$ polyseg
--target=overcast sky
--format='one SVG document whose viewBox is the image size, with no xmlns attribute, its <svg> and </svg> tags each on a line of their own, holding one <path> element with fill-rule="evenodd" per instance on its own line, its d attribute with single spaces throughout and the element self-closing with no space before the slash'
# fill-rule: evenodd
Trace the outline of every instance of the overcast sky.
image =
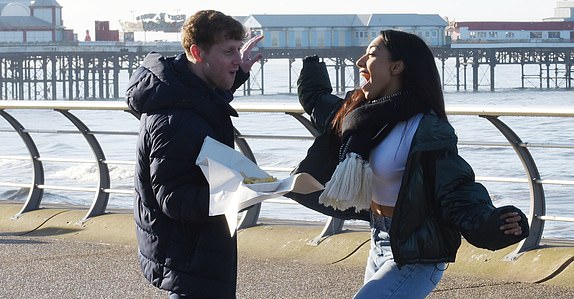
<svg viewBox="0 0 574 299">
<path fill-rule="evenodd" d="M 557 0 L 386 0 L 352 1 L 330 0 L 287 0 L 277 1 L 269 0 L 265 1 L 257 0 L 217 0 L 189 1 L 167 0 L 157 1 L 135 0 L 56 0 L 63 8 L 63 15 L 64 25 L 78 33 L 87 30 L 93 30 L 95 21 L 110 21 L 110 29 L 120 29 L 118 20 L 129 20 L 140 14 L 165 12 L 172 14 L 185 14 L 189 16 L 198 10 L 205 9 L 215 9 L 234 16 L 243 16 L 251 14 L 344 14 L 393 13 L 408 13 L 437 14 L 450 20 L 465 21 L 540 21 L 544 18 L 553 16 Z"/>
</svg>

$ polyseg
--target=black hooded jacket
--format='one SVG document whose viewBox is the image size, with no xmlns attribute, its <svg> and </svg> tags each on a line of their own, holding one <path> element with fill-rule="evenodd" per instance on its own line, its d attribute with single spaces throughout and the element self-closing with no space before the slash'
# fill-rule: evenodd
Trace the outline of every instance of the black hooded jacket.
<svg viewBox="0 0 574 299">
<path fill-rule="evenodd" d="M 236 286 L 237 257 L 236 238 L 231 236 L 224 216 L 209 217 L 209 185 L 200 169 L 195 163 L 205 137 L 209 136 L 229 146 L 234 147 L 233 125 L 230 118 L 238 113 L 228 104 L 233 98 L 232 92 L 248 78 L 248 74 L 238 71 L 232 91 L 225 91 L 211 88 L 190 70 L 184 53 L 174 57 L 166 57 L 152 52 L 146 56 L 142 64 L 131 76 L 126 95 L 130 111 L 140 118 L 140 129 L 136 156 L 134 214 L 141 267 L 145 276 L 154 286 L 180 294 L 185 294 L 200 298 L 235 298 Z"/>
</svg>

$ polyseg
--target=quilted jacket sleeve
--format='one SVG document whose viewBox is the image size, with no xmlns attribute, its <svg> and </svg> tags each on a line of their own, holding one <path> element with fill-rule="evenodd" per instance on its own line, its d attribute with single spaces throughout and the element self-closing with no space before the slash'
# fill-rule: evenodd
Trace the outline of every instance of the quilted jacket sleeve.
<svg viewBox="0 0 574 299">
<path fill-rule="evenodd" d="M 314 142 L 308 151 L 306 156 L 294 170 L 292 174 L 304 172 L 312 175 L 323 184 L 329 180 L 338 162 L 338 152 L 340 145 L 339 137 L 330 127 L 330 121 L 343 102 L 341 98 L 331 94 L 332 89 L 325 63 L 319 61 L 318 56 L 310 56 L 303 59 L 303 67 L 298 80 L 298 92 L 299 100 L 306 113 L 311 116 L 311 121 L 319 133 Z M 302 205 L 323 214 L 342 219 L 350 219 L 369 220 L 369 211 L 357 211 L 353 208 L 342 211 L 319 204 L 320 191 L 308 194 L 301 194 L 289 192 L 285 196 L 292 199 Z"/>
<path fill-rule="evenodd" d="M 495 207 L 492 202 L 488 192 L 482 184 L 475 182 L 473 169 L 454 151 L 448 151 L 436 158 L 436 168 L 438 180 L 437 185 L 437 194 L 443 219 L 457 227 L 468 242 L 477 247 L 495 250 L 503 248 L 518 242 L 528 236 L 529 230 L 527 218 L 521 210 L 513 206 Z M 522 219 L 520 223 L 523 232 L 521 236 L 507 235 L 499 229 L 503 223 L 500 219 L 501 215 L 510 212 L 518 212 Z"/>
<path fill-rule="evenodd" d="M 299 100 L 306 113 L 311 116 L 311 121 L 320 134 L 324 132 L 329 128 L 330 121 L 343 102 L 344 100 L 332 94 L 332 89 L 331 84 L 325 63 L 319 61 L 319 57 L 315 55 L 307 57 L 303 60 L 303 67 L 297 82 L 298 88 L 298 94 Z"/>
</svg>

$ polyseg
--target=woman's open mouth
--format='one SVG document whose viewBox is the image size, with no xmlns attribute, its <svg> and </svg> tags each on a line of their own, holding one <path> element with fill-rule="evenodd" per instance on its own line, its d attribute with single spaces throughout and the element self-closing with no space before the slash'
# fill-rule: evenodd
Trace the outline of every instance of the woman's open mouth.
<svg viewBox="0 0 574 299">
<path fill-rule="evenodd" d="M 370 74 L 370 73 L 363 71 L 361 71 L 360 74 L 366 81 L 369 81 L 371 77 Z"/>
<path fill-rule="evenodd" d="M 360 71 L 360 75 L 365 81 L 362 83 L 361 88 L 364 92 L 364 88 L 368 86 L 370 82 L 371 77 L 370 73 L 369 73 L 365 71 Z"/>
</svg>

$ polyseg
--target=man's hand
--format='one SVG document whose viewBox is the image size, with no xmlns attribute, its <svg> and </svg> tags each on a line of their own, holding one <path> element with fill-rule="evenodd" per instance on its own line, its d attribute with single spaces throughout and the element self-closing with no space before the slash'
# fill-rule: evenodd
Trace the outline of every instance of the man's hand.
<svg viewBox="0 0 574 299">
<path fill-rule="evenodd" d="M 262 54 L 260 53 L 251 58 L 251 53 L 252 49 L 256 46 L 259 41 L 263 39 L 263 35 L 255 36 L 247 41 L 240 50 L 241 54 L 242 61 L 240 65 L 241 70 L 246 73 L 249 73 L 253 64 L 262 58 Z"/>
<path fill-rule="evenodd" d="M 514 212 L 513 212 L 502 214 L 500 218 L 504 223 L 500 228 L 501 231 L 504 231 L 504 234 L 510 235 L 514 235 L 518 236 L 522 234 L 522 230 L 519 223 L 521 221 L 521 217 L 518 213 Z"/>
</svg>

